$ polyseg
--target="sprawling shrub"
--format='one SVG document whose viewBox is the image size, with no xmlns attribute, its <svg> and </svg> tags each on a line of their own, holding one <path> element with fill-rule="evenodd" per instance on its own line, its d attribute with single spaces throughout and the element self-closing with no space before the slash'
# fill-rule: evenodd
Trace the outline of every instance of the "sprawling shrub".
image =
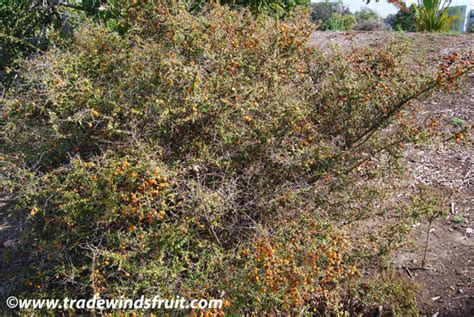
<svg viewBox="0 0 474 317">
<path fill-rule="evenodd" d="M 272 15 L 281 16 L 285 15 L 290 12 L 294 9 L 300 7 L 305 7 L 309 5 L 310 1 L 306 0 L 220 0 L 216 2 L 224 5 L 228 5 L 235 8 L 247 8 L 255 13 L 262 14 L 268 14 Z M 204 6 L 209 3 L 216 3 L 215 1 L 203 0 L 190 0 L 191 8 L 198 9 L 204 5 Z"/>
<path fill-rule="evenodd" d="M 60 297 L 66 288 L 68 293 L 77 296 L 86 296 L 91 294 L 126 295 L 131 298 L 149 294 L 151 298 L 158 293 L 171 297 L 179 287 L 183 295 L 193 296 L 204 295 L 193 293 L 198 290 L 205 292 L 204 285 L 217 276 L 210 276 L 216 267 L 222 272 L 222 264 L 225 259 L 218 244 L 196 237 L 201 224 L 196 213 L 182 214 L 179 207 L 181 203 L 175 193 L 175 175 L 160 161 L 135 152 L 133 156 L 118 157 L 109 153 L 86 162 L 76 157 L 68 165 L 37 178 L 22 174 L 30 180 L 30 186 L 23 202 L 26 217 L 31 225 L 27 234 L 35 242 L 30 249 L 35 258 L 34 264 L 28 267 L 25 276 L 18 277 L 28 292 L 35 292 L 39 296 Z M 186 276 L 184 284 L 180 278 Z"/>
<path fill-rule="evenodd" d="M 410 101 L 462 75 L 471 62 L 455 55 L 441 64 L 437 73 L 407 59 L 406 48 L 392 43 L 380 50 L 360 49 L 351 52 L 325 51 L 307 45 L 312 27 L 306 16 L 294 13 L 281 20 L 217 6 L 205 6 L 195 15 L 179 4 L 171 3 L 129 13 L 130 31 L 123 37 L 101 26 L 88 25 L 79 30 L 68 48 L 55 48 L 22 64 L 18 77 L 2 102 L 2 139 L 7 153 L 2 163 L 2 184 L 16 205 L 10 214 L 23 224 L 23 246 L 18 250 L 24 262 L 14 250 L 5 259 L 18 269 L 9 277 L 9 292 L 31 297 L 85 297 L 94 294 L 110 298 L 158 293 L 164 297 L 179 293 L 188 297 L 225 297 L 228 311 L 239 313 L 255 311 L 296 312 L 310 309 L 320 313 L 358 312 L 374 304 L 390 305 L 383 294 L 369 303 L 360 293 L 355 301 L 344 286 L 364 283 L 358 272 L 370 270 L 375 280 L 383 258 L 402 242 L 411 218 L 389 194 L 397 190 L 379 181 L 396 170 L 403 143 L 417 140 L 421 128 L 414 123 Z M 383 225 L 366 231 L 368 218 L 384 218 Z"/>
</svg>

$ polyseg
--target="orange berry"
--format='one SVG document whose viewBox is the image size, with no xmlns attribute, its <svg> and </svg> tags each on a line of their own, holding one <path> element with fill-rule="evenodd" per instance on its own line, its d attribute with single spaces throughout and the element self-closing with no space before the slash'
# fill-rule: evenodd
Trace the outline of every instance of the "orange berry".
<svg viewBox="0 0 474 317">
<path fill-rule="evenodd" d="M 100 113 L 96 110 L 93 108 L 90 110 L 93 117 L 95 118 L 99 117 Z"/>
</svg>

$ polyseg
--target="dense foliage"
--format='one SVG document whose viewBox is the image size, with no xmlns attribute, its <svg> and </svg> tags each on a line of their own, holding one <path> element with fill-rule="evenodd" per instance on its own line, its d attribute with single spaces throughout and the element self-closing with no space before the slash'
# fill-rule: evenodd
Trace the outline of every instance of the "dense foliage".
<svg viewBox="0 0 474 317">
<path fill-rule="evenodd" d="M 361 10 L 355 12 L 355 16 L 357 23 L 354 29 L 364 31 L 368 31 L 383 30 L 385 26 L 382 21 L 381 17 L 377 13 L 377 12 L 369 8 L 361 8 Z"/>
<path fill-rule="evenodd" d="M 33 53 L 47 49 L 51 45 L 61 45 L 57 42 L 59 34 L 62 38 L 71 36 L 75 28 L 82 23 L 84 17 L 88 17 L 96 22 L 106 25 L 108 29 L 124 34 L 130 27 L 126 17 L 133 14 L 137 10 L 145 10 L 162 5 L 163 1 L 157 0 L 76 0 L 1 0 L 0 5 L 0 84 L 8 85 L 16 67 L 16 61 Z M 282 17 L 295 8 L 308 6 L 309 0 L 244 0 L 240 1 L 230 0 L 220 0 L 220 4 L 225 4 L 235 9 L 248 8 L 255 14 L 264 14 Z M 202 6 L 211 1 L 205 0 L 180 0 L 190 11 L 199 11 Z"/>
<path fill-rule="evenodd" d="M 4 257 L 9 269 L 1 274 L 10 281 L 6 293 L 29 297 L 85 297 L 97 294 L 105 298 L 147 295 L 226 298 L 226 312 L 315 312 L 331 314 L 367 312 L 379 304 L 400 315 L 414 312 L 413 290 L 383 271 L 384 259 L 403 242 L 410 224 L 415 218 L 417 205 L 390 196 L 401 189 L 380 181 L 386 177 L 395 177 L 403 144 L 419 140 L 422 127 L 413 119 L 411 101 L 440 86 L 450 85 L 471 66 L 471 60 L 454 55 L 440 65 L 437 73 L 407 58 L 406 46 L 390 43 L 380 49 L 358 49 L 350 52 L 324 51 L 307 44 L 313 28 L 305 13 L 295 11 L 282 20 L 266 16 L 255 17 L 247 10 L 233 10 L 219 5 L 205 6 L 192 14 L 184 4 L 172 2 L 168 4 L 146 6 L 146 10 L 133 10 L 118 22 L 128 26 L 128 32 L 122 35 L 103 25 L 90 23 L 79 27 L 67 45 L 55 47 L 22 63 L 17 77 L 1 102 L 1 137 L 6 153 L 0 162 L 4 177 L 1 184 L 15 205 L 9 214 L 23 225 L 22 246 Z M 383 219 L 382 224 L 367 231 L 369 219 Z M 371 279 L 360 275 L 371 271 Z"/>
<path fill-rule="evenodd" d="M 342 1 L 323 1 L 321 2 L 317 2 L 311 3 L 311 18 L 313 22 L 321 21 L 323 23 L 329 20 L 332 16 L 336 14 L 343 15 L 351 14 L 348 8 L 344 7 Z"/>
<path fill-rule="evenodd" d="M 324 23 L 323 28 L 324 30 L 333 31 L 345 31 L 352 30 L 356 24 L 357 22 L 356 18 L 352 15 L 344 15 L 334 14 Z"/>
<path fill-rule="evenodd" d="M 371 9 L 366 7 L 367 8 L 363 8 L 355 13 L 355 16 L 358 22 L 367 21 L 375 22 L 380 20 L 380 18 L 377 13 L 377 12 Z"/>
<path fill-rule="evenodd" d="M 400 10 L 394 15 L 389 15 L 386 19 L 387 24 L 391 26 L 393 30 L 401 31 L 416 32 L 416 5 L 412 4 L 407 10 Z"/>
<path fill-rule="evenodd" d="M 442 32 L 449 31 L 453 22 L 459 17 L 455 16 L 450 16 L 448 11 L 451 1 L 433 0 L 424 0 L 419 3 L 416 12 L 416 27 L 417 31 Z"/>
<path fill-rule="evenodd" d="M 413 11 L 415 13 L 416 27 L 416 31 L 421 32 L 427 31 L 428 32 L 445 32 L 449 31 L 452 25 L 458 17 L 456 16 L 450 16 L 448 11 L 452 1 L 432 0 L 418 0 L 416 5 L 414 4 L 408 9 L 404 1 L 396 0 L 387 0 L 400 10 L 396 17 L 396 21 L 400 19 L 400 23 L 396 23 L 396 29 L 412 31 L 411 23 L 413 14 Z M 369 4 L 371 0 L 365 1 Z"/>
<path fill-rule="evenodd" d="M 336 2 L 324 1 L 311 4 L 311 20 L 317 24 L 321 30 L 336 31 L 345 31 L 354 29 L 359 30 L 373 31 L 374 30 L 381 30 L 383 26 L 380 18 L 375 11 L 368 8 L 362 8 L 353 15 L 348 8 L 343 5 L 342 1 Z"/>
<path fill-rule="evenodd" d="M 310 4 L 310 0 L 219 0 L 217 2 L 223 5 L 229 5 L 235 8 L 249 8 L 252 12 L 257 13 L 261 13 L 279 16 L 283 16 L 290 12 L 296 8 L 301 7 L 306 7 Z M 208 3 L 213 3 L 213 1 L 205 0 L 195 0 L 191 2 L 193 8 L 200 7 Z"/>
</svg>

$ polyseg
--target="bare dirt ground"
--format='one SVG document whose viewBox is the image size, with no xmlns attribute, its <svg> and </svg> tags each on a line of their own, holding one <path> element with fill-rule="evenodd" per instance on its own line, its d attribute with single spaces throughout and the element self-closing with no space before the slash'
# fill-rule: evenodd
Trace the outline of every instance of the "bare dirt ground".
<svg viewBox="0 0 474 317">
<path fill-rule="evenodd" d="M 423 246 L 426 236 L 427 224 L 420 224 L 415 230 L 415 238 L 419 246 L 417 250 L 397 254 L 394 263 L 402 275 L 413 280 L 421 286 L 419 292 L 419 305 L 422 313 L 433 315 L 437 313 L 441 316 L 474 316 L 474 241 L 472 232 L 474 217 L 474 195 L 472 167 L 474 154 L 472 142 L 464 142 L 456 143 L 453 138 L 440 142 L 420 146 L 415 146 L 407 149 L 406 158 L 407 166 L 413 179 L 422 183 L 449 188 L 453 192 L 450 202 L 448 216 L 444 219 L 436 222 L 431 229 L 428 250 L 428 269 L 424 270 L 419 269 L 423 251 Z M 466 124 L 474 121 L 474 76 L 466 80 L 463 92 L 458 95 L 444 95 L 436 94 L 428 101 L 422 104 L 422 116 L 434 118 L 439 122 L 441 130 L 448 136 L 453 134 L 455 118 L 462 119 Z"/>
<path fill-rule="evenodd" d="M 430 316 L 474 316 L 474 180 L 473 169 L 474 149 L 472 142 L 473 135 L 472 124 L 474 120 L 474 73 L 463 82 L 462 92 L 454 95 L 437 93 L 420 104 L 419 120 L 435 119 L 442 137 L 431 143 L 407 148 L 405 156 L 406 164 L 412 181 L 448 188 L 453 194 L 450 200 L 449 213 L 446 218 L 435 222 L 431 229 L 427 256 L 428 264 L 426 269 L 421 269 L 427 225 L 426 223 L 417 224 L 414 234 L 415 248 L 396 254 L 392 263 L 401 276 L 414 282 L 419 285 L 418 303 L 420 314 Z M 451 35 L 386 32 L 316 32 L 313 36 L 313 44 L 324 46 L 337 44 L 344 50 L 354 47 L 379 46 L 393 38 L 404 40 L 413 45 L 418 53 L 434 64 L 439 58 L 452 52 L 466 52 L 474 49 L 474 35 Z M 456 142 L 455 134 L 462 126 L 466 127 L 466 139 Z"/>
</svg>

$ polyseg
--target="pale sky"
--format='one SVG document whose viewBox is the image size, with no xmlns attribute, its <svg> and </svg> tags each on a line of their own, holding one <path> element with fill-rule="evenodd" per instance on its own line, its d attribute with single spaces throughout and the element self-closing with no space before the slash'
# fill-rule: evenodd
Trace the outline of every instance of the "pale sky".
<svg viewBox="0 0 474 317">
<path fill-rule="evenodd" d="M 347 8 L 348 6 L 353 14 L 356 11 L 360 10 L 360 8 L 365 6 L 370 8 L 376 11 L 383 17 L 389 14 L 399 12 L 394 5 L 388 3 L 386 0 L 379 0 L 379 2 L 375 2 L 375 0 L 371 0 L 371 2 L 369 5 L 365 5 L 365 0 L 342 0 L 343 3 Z M 453 0 L 451 6 L 460 5 L 470 5 L 474 6 L 474 0 Z M 405 2 L 409 5 L 418 2 L 415 0 L 406 0 Z M 313 2 L 323 2 L 318 0 L 310 0 Z"/>
</svg>

